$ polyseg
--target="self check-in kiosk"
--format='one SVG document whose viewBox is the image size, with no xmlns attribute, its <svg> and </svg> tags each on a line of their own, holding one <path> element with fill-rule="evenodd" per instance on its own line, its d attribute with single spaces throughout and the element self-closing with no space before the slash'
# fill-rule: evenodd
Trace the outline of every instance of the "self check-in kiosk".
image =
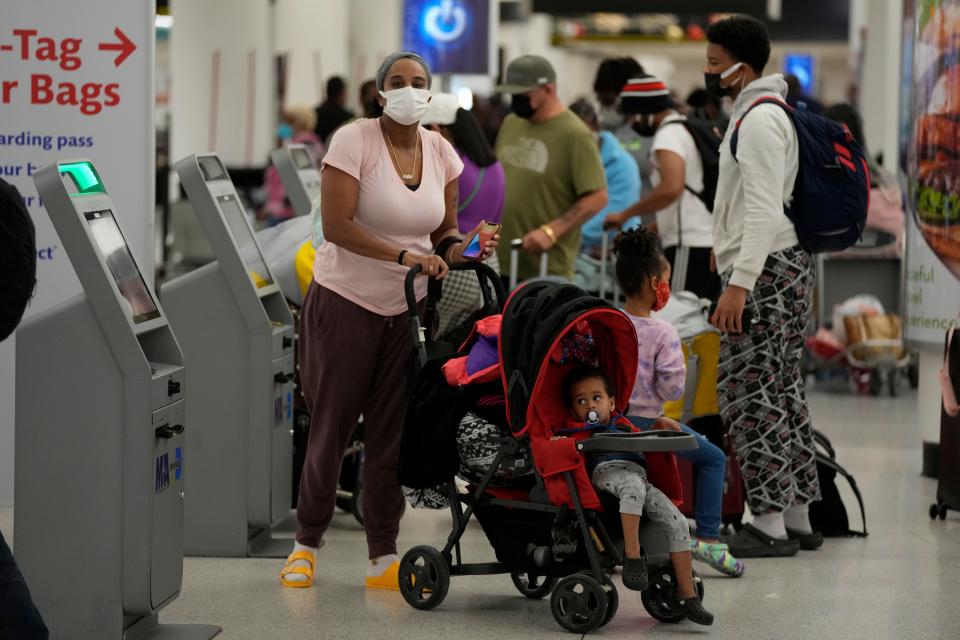
<svg viewBox="0 0 960 640">
<path fill-rule="evenodd" d="M 296 215 L 306 215 L 310 213 L 314 202 L 320 194 L 321 182 L 321 176 L 315 160 L 307 147 L 302 144 L 292 144 L 271 152 L 271 161 L 276 169 Z"/>
<path fill-rule="evenodd" d="M 186 409 L 192 423 L 202 425 L 195 435 L 187 434 L 192 469 L 186 506 L 185 534 L 187 555 L 285 557 L 292 549 L 292 538 L 273 538 L 273 528 L 290 524 L 294 358 L 294 330 L 291 312 L 261 253 L 237 193 L 218 155 L 193 155 L 176 163 L 176 171 L 217 260 L 165 284 L 161 292 L 164 306 L 183 349 L 186 366 L 190 367 L 192 388 Z"/>
<path fill-rule="evenodd" d="M 38 192 L 83 288 L 82 294 L 27 319 L 17 332 L 16 389 L 15 553 L 52 638 L 124 638 L 207 639 L 219 634 L 219 627 L 200 625 L 159 625 L 157 613 L 179 595 L 182 574 L 185 479 L 190 474 L 186 436 L 199 425 L 186 419 L 184 398 L 189 394 L 181 352 L 164 313 L 125 241 L 113 204 L 92 162 L 80 159 L 47 167 L 33 175 Z"/>
</svg>

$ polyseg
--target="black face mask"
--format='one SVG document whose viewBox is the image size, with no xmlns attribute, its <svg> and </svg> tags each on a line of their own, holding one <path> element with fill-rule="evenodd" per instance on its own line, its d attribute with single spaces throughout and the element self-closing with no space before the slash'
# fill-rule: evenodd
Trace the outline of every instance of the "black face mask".
<svg viewBox="0 0 960 640">
<path fill-rule="evenodd" d="M 709 94 L 719 99 L 731 95 L 733 89 L 733 85 L 744 82 L 742 75 L 739 80 L 734 81 L 730 86 L 726 87 L 720 86 L 723 79 L 723 75 L 732 76 L 735 72 L 743 67 L 743 63 L 737 62 L 722 73 L 704 73 L 705 88 Z"/>
<path fill-rule="evenodd" d="M 635 120 L 632 124 L 633 129 L 640 137 L 653 137 L 656 132 L 658 127 L 644 118 L 644 120 Z"/>
<path fill-rule="evenodd" d="M 525 94 L 512 94 L 511 111 L 519 117 L 526 119 L 530 119 L 535 115 L 536 111 L 532 106 L 530 96 Z"/>
<path fill-rule="evenodd" d="M 704 73 L 704 78 L 706 91 L 711 95 L 717 98 L 722 98 L 730 95 L 731 93 L 732 87 L 721 87 L 721 74 L 717 73 Z"/>
</svg>

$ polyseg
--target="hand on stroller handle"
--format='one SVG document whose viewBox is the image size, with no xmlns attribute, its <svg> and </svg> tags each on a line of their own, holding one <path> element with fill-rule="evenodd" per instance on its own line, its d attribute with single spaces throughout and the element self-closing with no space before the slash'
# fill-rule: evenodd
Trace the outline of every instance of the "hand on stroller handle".
<svg viewBox="0 0 960 640">
<path fill-rule="evenodd" d="M 490 291 L 484 284 L 492 286 L 499 308 L 502 309 L 506 301 L 506 294 L 501 279 L 491 267 L 481 262 L 471 262 L 465 261 L 449 265 L 449 271 L 474 271 L 481 282 L 480 287 L 484 304 L 490 302 Z M 415 316 L 419 315 L 416 297 L 415 284 L 416 279 L 423 271 L 422 265 L 416 263 L 409 270 L 405 278 L 405 295 L 410 315 Z"/>
</svg>

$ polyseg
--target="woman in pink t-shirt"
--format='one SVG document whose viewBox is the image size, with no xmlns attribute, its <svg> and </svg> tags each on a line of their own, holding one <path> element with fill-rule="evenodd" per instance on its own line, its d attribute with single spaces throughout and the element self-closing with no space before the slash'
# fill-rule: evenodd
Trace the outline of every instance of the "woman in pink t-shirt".
<svg viewBox="0 0 960 640">
<path fill-rule="evenodd" d="M 463 261 L 462 250 L 481 227 L 460 238 L 457 225 L 458 179 L 463 166 L 454 149 L 439 135 L 418 126 L 430 98 L 430 71 L 425 61 L 413 52 L 398 52 L 386 58 L 376 76 L 382 115 L 344 125 L 334 134 L 323 162 L 321 209 L 325 242 L 317 250 L 313 277 L 302 308 L 299 341 L 300 372 L 303 391 L 312 416 L 297 508 L 298 526 L 295 547 L 280 575 L 284 586 L 308 587 L 313 584 L 317 553 L 333 513 L 342 455 L 361 413 L 364 419 L 364 517 L 370 563 L 365 581 L 368 588 L 398 589 L 396 544 L 403 499 L 397 479 L 397 465 L 402 421 L 408 398 L 410 360 L 413 354 L 402 283 L 410 267 L 421 265 L 425 276 L 443 278 L 450 263 Z M 425 298 L 427 277 L 417 280 L 417 300 Z M 496 247 L 498 237 L 486 243 L 484 257 Z"/>
</svg>

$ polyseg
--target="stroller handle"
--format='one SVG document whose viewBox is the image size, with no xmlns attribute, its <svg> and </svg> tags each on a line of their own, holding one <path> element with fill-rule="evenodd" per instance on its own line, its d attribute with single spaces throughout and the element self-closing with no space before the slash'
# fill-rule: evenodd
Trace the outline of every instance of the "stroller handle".
<svg viewBox="0 0 960 640">
<path fill-rule="evenodd" d="M 699 446 L 694 436 L 683 432 L 661 430 L 638 433 L 599 433 L 586 440 L 577 443 L 577 449 L 581 452 L 666 452 L 695 449 Z"/>
<path fill-rule="evenodd" d="M 492 268 L 481 262 L 458 262 L 449 266 L 450 271 L 472 271 L 476 273 L 479 281 L 484 304 L 489 304 L 492 300 L 490 291 L 486 284 L 492 286 L 493 294 L 496 298 L 499 309 L 503 309 L 507 296 L 501 278 Z M 407 273 L 404 284 L 406 300 L 410 317 L 419 317 L 415 288 L 416 277 L 422 272 L 421 264 L 415 264 Z"/>
</svg>

